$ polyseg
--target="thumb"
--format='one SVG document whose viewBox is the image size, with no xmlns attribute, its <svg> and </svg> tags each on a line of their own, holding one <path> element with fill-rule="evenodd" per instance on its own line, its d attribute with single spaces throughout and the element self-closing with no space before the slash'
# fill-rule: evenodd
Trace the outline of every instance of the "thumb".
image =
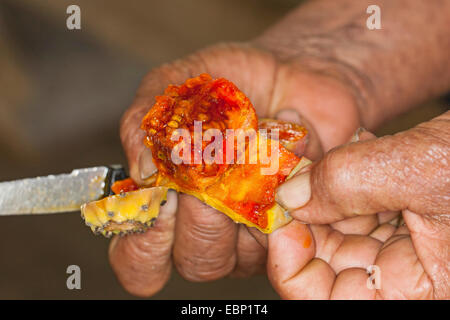
<svg viewBox="0 0 450 320">
<path fill-rule="evenodd" d="M 448 204 L 448 182 L 445 177 L 449 170 L 442 158 L 448 150 L 445 134 L 448 123 L 437 118 L 407 131 L 391 136 L 348 144 L 332 150 L 325 155 L 323 159 L 311 166 L 307 172 L 303 172 L 285 183 L 277 191 L 277 201 L 291 212 L 294 218 L 309 223 L 332 223 L 346 218 L 386 211 L 396 211 L 408 209 L 417 213 L 427 213 L 436 214 L 444 212 L 442 206 Z"/>
<path fill-rule="evenodd" d="M 145 137 L 145 133 L 140 128 L 141 119 L 144 117 L 149 108 L 150 103 L 146 103 L 143 101 L 138 101 L 141 99 L 136 99 L 133 105 L 124 115 L 121 122 L 121 128 L 120 132 L 122 144 L 126 155 L 129 168 L 130 175 L 139 185 L 143 185 L 145 179 L 151 176 L 156 171 L 156 167 L 152 161 L 152 157 L 150 149 L 146 148 L 143 142 Z"/>
</svg>

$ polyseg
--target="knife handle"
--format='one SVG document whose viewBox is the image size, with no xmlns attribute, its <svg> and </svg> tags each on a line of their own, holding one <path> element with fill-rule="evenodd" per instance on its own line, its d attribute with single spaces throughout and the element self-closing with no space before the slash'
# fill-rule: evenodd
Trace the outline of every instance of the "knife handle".
<svg viewBox="0 0 450 320">
<path fill-rule="evenodd" d="M 105 196 L 109 196 L 114 194 L 115 193 L 111 190 L 111 186 L 115 183 L 114 182 L 128 178 L 128 176 L 125 169 L 122 165 L 116 164 L 108 166 L 108 173 L 106 178 L 105 189 Z"/>
</svg>

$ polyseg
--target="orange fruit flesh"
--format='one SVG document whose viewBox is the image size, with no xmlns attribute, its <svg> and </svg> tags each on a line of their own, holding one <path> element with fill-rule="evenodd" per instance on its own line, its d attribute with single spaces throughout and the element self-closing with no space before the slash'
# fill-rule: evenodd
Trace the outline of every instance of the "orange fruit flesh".
<svg viewBox="0 0 450 320">
<path fill-rule="evenodd" d="M 180 86 L 171 85 L 165 90 L 164 95 L 156 97 L 156 102 L 143 119 L 141 128 L 148 133 L 144 143 L 151 149 L 154 161 L 158 169 L 157 186 L 166 186 L 193 195 L 230 216 L 236 221 L 243 222 L 264 231 L 271 230 L 270 210 L 275 206 L 275 190 L 283 182 L 300 159 L 280 144 L 274 149 L 277 153 L 278 169 L 270 175 L 263 175 L 261 169 L 270 167 L 272 163 L 263 163 L 258 154 L 256 163 L 237 164 L 237 152 L 235 147 L 232 163 L 226 163 L 225 152 L 218 158 L 223 160 L 222 163 L 206 163 L 204 159 L 194 164 L 196 153 L 203 155 L 206 147 L 214 140 L 205 142 L 203 138 L 196 141 L 194 132 L 195 122 L 202 124 L 203 137 L 206 129 L 218 129 L 225 139 L 219 149 L 225 150 L 225 145 L 228 137 L 225 129 L 258 129 L 257 117 L 254 108 L 248 98 L 232 83 L 225 79 L 213 79 L 205 73 L 195 78 L 189 79 Z M 305 138 L 306 130 L 302 127 L 294 127 L 283 122 L 268 123 L 264 126 L 269 130 L 280 129 L 279 142 L 294 142 Z M 172 158 L 172 151 L 181 140 L 171 138 L 177 129 L 187 129 L 191 138 L 189 152 L 183 154 L 181 159 L 186 160 L 186 156 L 190 155 L 190 161 L 175 164 Z M 245 141 L 245 155 L 249 157 L 251 140 L 260 141 L 265 138 L 268 150 L 274 141 L 257 134 Z M 201 148 L 195 148 L 199 140 Z M 232 145 L 236 146 L 236 139 Z"/>
<path fill-rule="evenodd" d="M 288 151 L 283 146 L 279 145 L 278 153 L 276 161 L 279 161 L 277 170 L 271 174 L 263 174 L 262 168 L 269 169 L 270 164 L 262 164 L 259 158 L 257 164 L 242 164 L 233 166 L 227 173 L 222 176 L 220 180 L 207 188 L 206 192 L 209 196 L 214 197 L 222 202 L 233 211 L 239 214 L 249 221 L 264 229 L 267 228 L 268 220 L 267 212 L 275 203 L 275 190 L 286 178 L 291 171 L 299 161 L 298 157 Z M 272 141 L 268 139 L 269 147 Z M 262 139 L 259 135 L 257 138 Z"/>
<path fill-rule="evenodd" d="M 224 79 L 212 80 L 209 75 L 203 74 L 198 77 L 189 79 L 181 86 L 169 86 L 165 91 L 164 95 L 156 97 L 156 102 L 144 118 L 141 128 L 147 132 L 146 145 L 151 148 L 156 165 L 160 173 L 168 176 L 179 185 L 186 188 L 202 191 L 224 172 L 228 166 L 224 164 L 206 164 L 201 158 L 207 142 L 200 142 L 201 155 L 194 146 L 194 133 L 195 122 L 201 123 L 203 137 L 207 129 L 218 129 L 224 137 L 226 129 L 257 129 L 257 119 L 253 107 L 247 97 L 239 91 L 235 85 Z M 176 165 L 172 158 L 172 150 L 179 143 L 171 137 L 177 129 L 186 129 L 190 133 L 191 141 L 190 160 L 189 164 Z M 200 136 L 197 141 L 203 140 Z"/>
<path fill-rule="evenodd" d="M 140 189 L 139 188 L 139 186 L 135 183 L 133 179 L 129 178 L 125 179 L 116 181 L 112 184 L 111 189 L 114 193 L 115 194 L 120 194 Z"/>
</svg>

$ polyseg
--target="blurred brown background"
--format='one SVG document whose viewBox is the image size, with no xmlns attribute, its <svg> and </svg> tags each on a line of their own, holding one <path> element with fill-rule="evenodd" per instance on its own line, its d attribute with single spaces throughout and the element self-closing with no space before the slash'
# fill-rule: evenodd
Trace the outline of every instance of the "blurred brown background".
<svg viewBox="0 0 450 320">
<path fill-rule="evenodd" d="M 125 162 L 118 135 L 119 118 L 131 101 L 141 78 L 151 68 L 189 53 L 206 45 L 225 40 L 245 40 L 254 37 L 298 4 L 301 0 L 223 0 L 117 1 L 95 0 L 78 1 L 52 0 L 0 0 L 0 181 L 54 173 L 70 172 L 74 168 Z M 24 299 L 133 298 L 120 287 L 113 274 L 107 259 L 108 240 L 93 235 L 80 218 L 79 213 L 34 217 L 0 217 L 0 299 Z M 263 275 L 246 280 L 226 279 L 210 283 L 188 283 L 174 272 L 171 280 L 164 290 L 153 298 L 160 299 L 271 299 L 278 298 Z M 424 105 L 386 125 L 376 133 L 380 135 L 393 133 L 410 127 L 443 112 L 445 105 L 443 99 Z M 82 289 L 69 291 L 66 287 L 66 267 L 72 264 L 80 265 L 82 272 Z M 81 30 L 70 31 L 66 27 L 66 7 L 74 3 L 81 7 Z"/>
</svg>

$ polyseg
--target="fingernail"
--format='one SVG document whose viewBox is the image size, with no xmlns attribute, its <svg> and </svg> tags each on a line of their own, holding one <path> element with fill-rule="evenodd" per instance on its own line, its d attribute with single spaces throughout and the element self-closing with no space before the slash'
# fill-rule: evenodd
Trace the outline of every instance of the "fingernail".
<svg viewBox="0 0 450 320">
<path fill-rule="evenodd" d="M 110 242 L 109 247 L 109 253 L 112 253 L 115 247 L 116 246 L 119 239 L 119 236 L 114 236 Z"/>
<path fill-rule="evenodd" d="M 300 115 L 299 114 L 296 110 L 292 109 L 282 109 L 284 110 L 280 110 L 275 116 L 276 119 L 289 122 L 295 123 L 300 125 L 302 124 Z"/>
<path fill-rule="evenodd" d="M 284 183 L 277 189 L 276 198 L 276 202 L 282 206 L 287 209 L 295 209 L 303 206 L 311 199 L 310 171 L 306 172 L 298 175 L 289 180 Z"/>
<path fill-rule="evenodd" d="M 172 214 L 175 212 L 176 212 L 178 205 L 178 195 L 176 191 L 171 189 L 169 189 L 167 193 L 167 199 L 165 204 L 163 205 L 165 206 L 161 206 L 161 214 L 168 213 Z"/>
<path fill-rule="evenodd" d="M 365 128 L 361 127 L 359 127 L 355 132 L 352 137 L 350 141 L 351 143 L 360 141 L 360 136 L 362 133 L 368 131 Z"/>
<path fill-rule="evenodd" d="M 139 168 L 141 179 L 144 180 L 148 178 L 152 175 L 157 171 L 157 169 L 154 163 L 153 163 L 151 150 L 147 148 L 145 148 L 142 152 L 139 158 Z"/>
</svg>

